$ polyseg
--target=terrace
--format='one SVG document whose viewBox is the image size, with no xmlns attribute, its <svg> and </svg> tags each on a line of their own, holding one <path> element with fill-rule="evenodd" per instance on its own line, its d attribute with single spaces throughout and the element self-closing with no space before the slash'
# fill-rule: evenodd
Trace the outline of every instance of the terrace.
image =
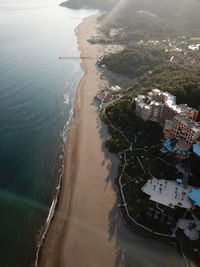
<svg viewBox="0 0 200 267">
<path fill-rule="evenodd" d="M 169 181 L 162 179 L 159 180 L 155 178 L 151 178 L 153 179 L 148 180 L 146 184 L 143 186 L 142 191 L 150 196 L 150 199 L 155 202 L 159 203 L 172 208 L 178 207 L 182 207 L 188 209 L 192 208 L 193 204 L 191 200 L 189 199 L 188 194 L 190 194 L 194 188 L 194 187 L 188 185 L 187 188 L 184 188 L 184 185 L 176 182 L 174 181 Z"/>
</svg>

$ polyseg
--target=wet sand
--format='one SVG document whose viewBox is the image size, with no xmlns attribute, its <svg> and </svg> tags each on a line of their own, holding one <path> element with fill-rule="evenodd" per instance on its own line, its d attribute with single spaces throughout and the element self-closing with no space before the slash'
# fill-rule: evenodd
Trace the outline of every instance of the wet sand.
<svg viewBox="0 0 200 267">
<path fill-rule="evenodd" d="M 94 97 L 99 89 L 103 88 L 103 83 L 100 78 L 100 74 L 95 64 L 98 57 L 103 53 L 104 49 L 103 45 L 92 45 L 86 41 L 96 34 L 96 20 L 97 16 L 91 16 L 85 20 L 76 30 L 81 56 L 86 57 L 91 57 L 82 60 L 81 66 L 84 71 L 84 75 L 79 83 L 75 103 L 75 108 L 76 116 L 68 135 L 68 139 L 66 147 L 65 163 L 65 167 L 60 198 L 57 210 L 44 244 L 41 255 L 40 266 L 45 267 L 110 267 L 115 266 L 148 267 L 184 267 L 183 261 L 177 254 L 175 249 L 155 241 L 141 237 L 129 231 L 122 222 L 119 216 L 116 205 L 116 197 L 113 184 L 115 176 L 117 172 L 117 160 L 106 151 L 103 144 L 104 139 L 107 135 L 106 127 L 101 124 L 98 117 L 97 108 L 94 104 Z"/>
</svg>

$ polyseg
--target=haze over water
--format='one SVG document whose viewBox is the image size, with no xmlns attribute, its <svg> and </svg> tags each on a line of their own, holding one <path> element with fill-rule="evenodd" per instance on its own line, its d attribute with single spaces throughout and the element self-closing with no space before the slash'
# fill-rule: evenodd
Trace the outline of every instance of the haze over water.
<svg viewBox="0 0 200 267">
<path fill-rule="evenodd" d="M 35 259 L 36 245 L 37 241 L 36 237 L 44 224 L 55 193 L 59 178 L 58 170 L 62 162 L 59 158 L 63 142 L 62 131 L 71 115 L 72 103 L 76 86 L 82 74 L 79 59 L 59 60 L 59 56 L 79 56 L 74 29 L 85 17 L 94 12 L 85 10 L 75 11 L 59 7 L 60 0 L 0 0 L 0 7 L 0 219 L 0 266 L 9 267 L 28 267 Z"/>
</svg>

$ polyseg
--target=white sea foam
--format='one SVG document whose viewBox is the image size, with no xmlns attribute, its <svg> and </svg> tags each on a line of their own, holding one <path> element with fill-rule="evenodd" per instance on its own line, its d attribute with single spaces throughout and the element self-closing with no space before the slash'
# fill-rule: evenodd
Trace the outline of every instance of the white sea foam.
<svg viewBox="0 0 200 267">
<path fill-rule="evenodd" d="M 70 96 L 67 94 L 65 94 L 64 97 L 64 101 L 63 102 L 68 105 L 69 105 L 70 101 Z"/>
<path fill-rule="evenodd" d="M 42 229 L 40 235 L 39 233 L 38 241 L 35 265 L 33 266 L 38 267 L 39 259 L 41 248 L 46 236 L 50 226 L 52 220 L 55 214 L 56 208 L 57 205 L 61 187 L 62 179 L 64 172 L 64 160 L 65 152 L 64 145 L 66 141 L 67 139 L 67 133 L 70 128 L 71 124 L 73 120 L 73 109 L 71 109 L 69 113 L 69 119 L 66 123 L 62 133 L 63 139 L 62 153 L 59 155 L 59 159 L 62 160 L 61 168 L 58 169 L 59 174 L 60 173 L 59 177 L 59 181 L 57 186 L 56 189 L 56 193 L 51 205 L 48 216 L 46 220 L 45 225 Z"/>
</svg>

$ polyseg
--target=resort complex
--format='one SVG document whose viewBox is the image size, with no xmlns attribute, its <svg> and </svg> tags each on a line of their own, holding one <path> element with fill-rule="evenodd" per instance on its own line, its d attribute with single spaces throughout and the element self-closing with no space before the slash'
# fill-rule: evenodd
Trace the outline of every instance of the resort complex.
<svg viewBox="0 0 200 267">
<path fill-rule="evenodd" d="M 200 191 L 199 187 L 194 185 L 187 177 L 192 177 L 190 162 L 188 161 L 191 155 L 200 156 L 200 125 L 197 121 L 199 113 L 197 110 L 190 107 L 186 104 L 177 105 L 175 96 L 167 92 L 164 92 L 158 89 L 153 89 L 145 95 L 138 95 L 135 99 L 135 112 L 138 117 L 145 121 L 157 122 L 163 128 L 164 138 L 160 152 L 175 155 L 178 164 L 174 165 L 182 174 L 182 178 L 171 178 L 170 180 L 166 179 L 156 179 L 154 176 L 143 186 L 142 191 L 151 197 L 149 198 L 157 203 L 173 208 L 179 206 L 188 211 L 193 209 L 194 206 L 200 206 Z M 196 219 L 192 222 L 196 224 L 195 233 L 193 228 L 191 233 L 186 225 L 189 221 L 182 218 L 178 222 L 176 226 L 182 228 L 185 234 L 189 239 L 194 240 L 199 239 L 199 221 Z M 171 164 L 171 169 L 174 167 Z"/>
<path fill-rule="evenodd" d="M 199 145 L 200 141 L 200 123 L 196 122 L 199 112 L 195 109 L 191 108 L 186 104 L 176 105 L 176 97 L 171 94 L 167 92 L 164 92 L 158 89 L 153 89 L 146 95 L 139 95 L 135 98 L 136 110 L 135 108 L 136 115 L 146 121 L 149 120 L 154 122 L 158 122 L 163 128 L 164 135 L 166 139 L 176 139 L 176 140 L 186 144 L 185 147 L 190 148 L 193 143 Z"/>
<path fill-rule="evenodd" d="M 177 104 L 176 96 L 170 93 L 157 89 L 153 89 L 145 94 L 139 94 L 127 102 L 127 96 L 123 98 L 123 90 L 113 90 L 107 89 L 98 93 L 97 97 L 101 102 L 101 113 L 105 122 L 109 125 L 113 138 L 107 142 L 108 147 L 118 153 L 121 162 L 119 178 L 117 180 L 117 186 L 120 196 L 120 200 L 118 206 L 127 224 L 135 230 L 139 228 L 139 232 L 149 236 L 153 236 L 167 242 L 176 240 L 178 245 L 183 246 L 191 254 L 200 255 L 199 247 L 200 235 L 199 208 L 200 206 L 200 193 L 199 172 L 197 167 L 200 154 L 200 123 L 198 123 L 199 111 L 185 104 Z M 130 109 L 130 113 L 126 115 L 120 115 L 125 113 Z M 131 136 L 129 133 L 131 128 L 133 131 Z"/>
</svg>

